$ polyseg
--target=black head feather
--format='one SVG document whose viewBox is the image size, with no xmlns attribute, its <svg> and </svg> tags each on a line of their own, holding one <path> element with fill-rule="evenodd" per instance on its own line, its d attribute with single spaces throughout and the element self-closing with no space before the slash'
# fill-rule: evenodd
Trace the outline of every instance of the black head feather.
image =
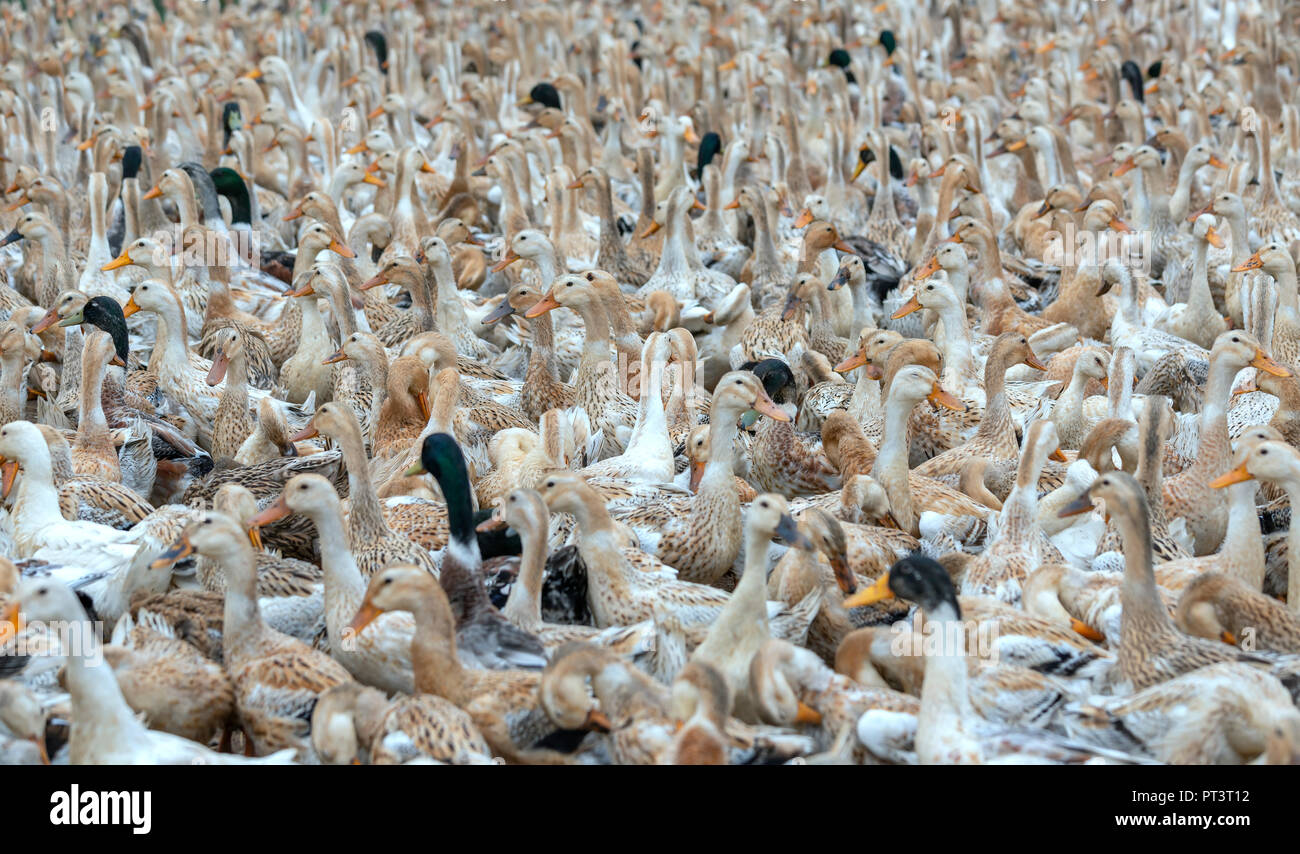
<svg viewBox="0 0 1300 854">
<path fill-rule="evenodd" d="M 1121 76 L 1129 83 L 1134 99 L 1140 102 L 1144 102 L 1144 92 L 1142 72 L 1139 66 L 1132 60 L 1126 60 L 1121 67 Z"/>
<path fill-rule="evenodd" d="M 1147 75 L 1148 79 L 1154 79 L 1160 77 L 1163 67 L 1163 60 L 1158 60 L 1150 65 L 1147 70 Z"/>
<path fill-rule="evenodd" d="M 142 150 L 140 146 L 136 145 L 130 145 L 123 150 L 122 161 L 122 176 L 124 180 L 127 179 L 136 178 L 142 163 Z"/>
<path fill-rule="evenodd" d="M 243 178 L 234 170 L 228 167 L 219 167 L 210 172 L 209 176 L 213 182 L 217 193 L 229 199 L 232 213 L 232 223 L 237 224 L 251 225 L 251 200 L 248 188 Z"/>
<path fill-rule="evenodd" d="M 879 39 L 879 44 L 884 47 L 888 55 L 892 55 L 897 46 L 896 38 L 892 30 L 882 30 Z"/>
<path fill-rule="evenodd" d="M 445 433 L 435 433 L 426 437 L 421 448 L 421 464 L 438 482 L 447 506 L 449 527 L 452 538 L 464 544 L 475 542 L 475 534 L 469 480 L 465 460 L 461 449 L 454 437 Z"/>
<path fill-rule="evenodd" d="M 916 603 L 926 612 L 930 612 L 943 605 L 948 605 L 954 612 L 955 616 L 960 617 L 960 608 L 954 586 L 946 569 L 936 561 L 918 552 L 914 552 L 894 564 L 889 571 L 888 587 L 897 597 Z"/>
<path fill-rule="evenodd" d="M 847 70 L 851 62 L 851 56 L 847 50 L 843 48 L 836 48 L 829 53 L 828 60 L 828 64 Z"/>
<path fill-rule="evenodd" d="M 549 108 L 562 109 L 560 97 L 558 91 L 552 84 L 543 82 L 535 85 L 529 92 L 529 96 L 533 102 Z"/>
<path fill-rule="evenodd" d="M 765 391 L 774 402 L 785 403 L 785 390 L 793 386 L 794 382 L 794 376 L 789 366 L 782 360 L 775 358 L 768 358 L 758 362 L 748 369 L 762 382 Z"/>
<path fill-rule="evenodd" d="M 228 146 L 230 137 L 234 131 L 242 129 L 243 125 L 242 115 L 239 106 L 237 102 L 232 101 L 223 104 L 222 117 L 223 141 Z"/>
<path fill-rule="evenodd" d="M 121 305 L 110 297 L 101 295 L 91 298 L 84 307 L 82 312 L 83 322 L 94 326 L 109 334 L 113 340 L 117 357 L 121 359 L 124 364 L 128 364 L 129 348 L 129 338 L 126 320 Z"/>
<path fill-rule="evenodd" d="M 710 164 L 716 155 L 721 151 L 723 146 L 720 135 L 712 131 L 702 136 L 697 156 L 696 179 L 702 179 L 703 169 Z"/>
<path fill-rule="evenodd" d="M 383 33 L 377 30 L 371 30 L 366 33 L 364 37 L 365 41 L 371 46 L 375 53 L 379 67 L 384 74 L 387 74 L 387 65 L 388 47 L 386 37 Z"/>
</svg>

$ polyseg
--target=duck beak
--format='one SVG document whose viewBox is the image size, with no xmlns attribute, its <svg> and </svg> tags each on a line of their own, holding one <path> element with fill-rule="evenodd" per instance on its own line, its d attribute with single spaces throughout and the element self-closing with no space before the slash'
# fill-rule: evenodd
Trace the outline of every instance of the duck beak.
<svg viewBox="0 0 1300 854">
<path fill-rule="evenodd" d="M 693 493 L 697 492 L 701 480 L 707 465 L 704 461 L 692 461 L 690 465 L 689 489 Z"/>
<path fill-rule="evenodd" d="M 914 292 L 909 301 L 899 308 L 891 315 L 891 319 L 897 319 L 915 312 L 919 310 L 923 307 Z"/>
<path fill-rule="evenodd" d="M 804 208 L 794 223 L 794 228 L 802 228 L 809 224 L 814 219 L 810 209 Z"/>
<path fill-rule="evenodd" d="M 1277 377 L 1287 377 L 1291 376 L 1291 372 L 1266 354 L 1261 348 L 1257 348 L 1254 359 L 1250 363 L 1251 366 Z"/>
<path fill-rule="evenodd" d="M 495 309 L 483 318 L 482 325 L 491 325 L 513 314 L 515 310 L 507 300 L 503 299 Z"/>
<path fill-rule="evenodd" d="M 277 500 L 260 511 L 247 521 L 247 525 L 250 529 L 263 527 L 291 516 L 293 511 L 288 505 L 283 492 Z"/>
<path fill-rule="evenodd" d="M 345 258 L 356 258 L 356 253 L 348 247 L 335 239 L 332 239 L 326 248 Z"/>
<path fill-rule="evenodd" d="M 792 319 L 798 306 L 803 302 L 799 297 L 792 293 L 788 296 L 782 311 L 782 320 L 785 321 Z"/>
<path fill-rule="evenodd" d="M 362 153 L 368 150 L 368 145 L 364 140 L 345 150 L 344 154 L 357 154 Z"/>
<path fill-rule="evenodd" d="M 1204 214 L 1211 214 L 1215 213 L 1213 203 L 1207 205 L 1203 208 L 1190 214 L 1185 221 L 1189 222 L 1193 222 L 1200 216 Z"/>
<path fill-rule="evenodd" d="M 122 252 L 121 254 L 101 268 L 102 271 L 109 271 L 129 265 L 133 263 L 128 252 Z"/>
<path fill-rule="evenodd" d="M 1136 166 L 1134 158 L 1130 156 L 1115 169 L 1112 173 L 1114 177 L 1120 177 L 1133 169 Z"/>
<path fill-rule="evenodd" d="M 255 550 L 259 551 L 263 549 L 263 542 L 260 533 L 260 529 L 255 526 L 250 526 L 247 530 L 247 535 L 251 544 Z"/>
<path fill-rule="evenodd" d="M 524 313 L 524 317 L 530 319 L 538 317 L 561 306 L 555 299 L 553 290 L 546 292 L 543 298 L 533 305 Z"/>
<path fill-rule="evenodd" d="M 23 630 L 23 623 L 20 616 L 20 602 L 14 598 L 0 612 L 0 640 L 8 640 L 16 636 Z"/>
<path fill-rule="evenodd" d="M 878 527 L 900 530 L 901 528 L 896 519 L 890 511 L 887 511 L 884 516 L 877 520 Z"/>
<path fill-rule="evenodd" d="M 33 334 L 40 334 L 55 324 L 59 319 L 56 309 L 50 309 L 31 330 Z M 76 325 L 71 322 L 66 325 Z M 76 323 L 80 323 L 79 319 Z M 58 325 L 65 325 L 62 323 Z"/>
<path fill-rule="evenodd" d="M 822 715 L 814 709 L 806 704 L 802 701 L 798 701 L 796 718 L 794 722 L 816 725 L 821 723 L 822 719 Z"/>
<path fill-rule="evenodd" d="M 1080 496 L 1058 512 L 1058 518 L 1065 518 L 1089 512 L 1094 509 L 1093 501 L 1089 494 L 1086 492 Z"/>
<path fill-rule="evenodd" d="M 162 196 L 162 191 L 159 185 L 154 185 L 141 199 L 147 200 L 157 198 Z"/>
<path fill-rule="evenodd" d="M 1051 452 L 1048 459 L 1064 464 L 1069 462 L 1068 458 L 1059 447 Z"/>
<path fill-rule="evenodd" d="M 358 634 L 379 616 L 384 613 L 383 609 L 378 608 L 367 598 L 362 604 L 354 618 L 349 625 L 348 629 L 354 636 Z"/>
<path fill-rule="evenodd" d="M 849 278 L 849 274 L 847 268 L 842 267 L 828 284 L 828 289 L 833 291 L 848 284 Z"/>
<path fill-rule="evenodd" d="M 24 195 L 4 209 L 8 212 L 11 212 L 17 210 L 25 205 L 30 203 L 30 199 Z"/>
<path fill-rule="evenodd" d="M 611 721 L 604 713 L 597 709 L 590 709 L 587 713 L 583 725 L 585 729 L 601 733 L 606 733 L 611 732 L 614 727 Z"/>
<path fill-rule="evenodd" d="M 123 307 L 123 313 L 124 317 L 129 317 L 141 310 L 137 303 L 135 302 L 133 292 L 127 302 Z"/>
<path fill-rule="evenodd" d="M 1256 251 L 1246 261 L 1239 265 L 1232 268 L 1230 272 L 1243 272 L 1262 268 L 1263 264 L 1260 251 Z M 1223 245 L 1221 238 L 1218 246 Z M 1207 239 L 1210 234 L 1207 233 Z"/>
<path fill-rule="evenodd" d="M 0 240 L 0 247 L 8 245 L 22 239 L 22 235 L 16 227 Z"/>
<path fill-rule="evenodd" d="M 791 420 L 784 410 L 780 409 L 764 390 L 760 389 L 759 394 L 753 405 L 753 409 L 759 413 L 781 422 L 788 422 Z"/>
<path fill-rule="evenodd" d="M 492 272 L 499 272 L 503 270 L 511 264 L 520 259 L 520 256 L 512 249 L 508 249 L 505 255 L 491 269 Z"/>
<path fill-rule="evenodd" d="M 1024 360 L 1024 364 L 1037 370 L 1046 371 L 1047 367 L 1030 351 Z"/>
<path fill-rule="evenodd" d="M 257 80 L 263 76 L 263 72 L 259 68 L 255 68 L 242 75 L 246 79 Z"/>
<path fill-rule="evenodd" d="M 940 268 L 940 264 L 937 259 L 937 256 L 932 256 L 923 266 L 914 272 L 913 277 L 914 281 L 921 281 L 938 272 Z M 921 308 L 918 302 L 917 308 Z"/>
<path fill-rule="evenodd" d="M 737 198 L 723 206 L 722 210 L 732 210 L 740 208 L 740 202 L 738 198 Z"/>
<path fill-rule="evenodd" d="M 1209 165 L 1215 168 L 1222 169 L 1226 169 L 1228 168 L 1227 164 L 1216 155 L 1211 154 L 1208 164 Z"/>
<path fill-rule="evenodd" d="M 187 533 L 182 533 L 179 539 L 153 561 L 150 565 L 151 569 L 162 569 L 169 568 L 182 559 L 194 554 L 194 550 Z"/>
<path fill-rule="evenodd" d="M 1108 224 L 1109 228 L 1121 233 L 1133 233 L 1134 229 L 1122 219 L 1115 217 L 1110 220 Z"/>
<path fill-rule="evenodd" d="M 658 222 L 652 221 L 648 227 L 639 235 L 639 239 L 645 239 L 657 233 L 662 227 Z"/>
<path fill-rule="evenodd" d="M 886 572 L 873 584 L 844 599 L 843 607 L 847 609 L 876 603 L 894 598 L 894 593 L 889 587 L 889 573 Z"/>
<path fill-rule="evenodd" d="M 300 205 L 289 211 L 281 220 L 287 222 L 292 221 L 303 216 L 303 211 Z"/>
<path fill-rule="evenodd" d="M 1220 249 L 1224 248 L 1225 242 L 1221 236 L 1217 233 L 1215 229 L 1211 227 L 1207 231 L 1206 238 L 1209 243 L 1213 246 Z"/>
<path fill-rule="evenodd" d="M 223 350 L 219 349 L 216 353 L 210 370 L 205 381 L 210 387 L 218 385 L 225 378 L 229 363 L 229 359 Z"/>
<path fill-rule="evenodd" d="M 854 254 L 856 250 L 842 239 L 838 239 L 831 247 L 843 253 Z"/>
<path fill-rule="evenodd" d="M 812 544 L 808 539 L 799 529 L 793 517 L 786 513 L 781 516 L 775 529 L 775 533 L 788 544 L 792 547 L 807 550 L 812 550 Z"/>
<path fill-rule="evenodd" d="M 854 183 L 860 175 L 866 168 L 866 164 L 860 158 L 855 165 L 855 167 L 849 183 Z"/>
<path fill-rule="evenodd" d="M 426 391 L 421 390 L 416 395 L 419 408 L 425 420 L 428 421 L 431 412 L 428 397 Z"/>
<path fill-rule="evenodd" d="M 0 465 L 0 498 L 7 499 L 11 493 L 19 468 L 19 464 L 17 460 L 10 460 L 0 457 L 3 461 Z"/>
<path fill-rule="evenodd" d="M 317 438 L 320 434 L 313 424 L 309 422 L 301 431 L 290 437 L 289 441 L 294 442 L 303 441 Z"/>
<path fill-rule="evenodd" d="M 847 357 L 842 361 L 834 366 L 834 370 L 839 373 L 845 373 L 865 364 L 867 360 L 865 348 L 860 348 L 853 354 Z"/>
<path fill-rule="evenodd" d="M 76 151 L 85 151 L 91 148 L 94 145 L 95 139 L 93 136 L 79 143 L 76 147 Z"/>
<path fill-rule="evenodd" d="M 1254 477 L 1247 469 L 1246 463 L 1243 462 L 1241 465 L 1229 471 L 1210 482 L 1211 487 L 1217 489 L 1221 489 L 1231 485 L 1253 479 Z"/>
<path fill-rule="evenodd" d="M 341 348 L 333 354 L 322 361 L 322 364 L 333 364 L 348 360 L 350 358 Z"/>
<path fill-rule="evenodd" d="M 1102 642 L 1106 639 L 1102 633 L 1083 622 L 1071 617 L 1071 627 L 1074 632 L 1085 638 L 1095 642 Z"/>
<path fill-rule="evenodd" d="M 945 390 L 936 383 L 933 387 L 931 393 L 927 396 L 927 400 L 941 407 L 954 411 L 966 411 L 966 405 L 959 399 Z"/>
</svg>

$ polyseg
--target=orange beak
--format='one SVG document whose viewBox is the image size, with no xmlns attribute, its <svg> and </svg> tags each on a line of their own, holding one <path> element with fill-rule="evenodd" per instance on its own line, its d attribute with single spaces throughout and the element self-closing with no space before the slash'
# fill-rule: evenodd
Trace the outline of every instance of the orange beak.
<svg viewBox="0 0 1300 854">
<path fill-rule="evenodd" d="M 1068 463 L 1069 461 L 1067 457 L 1061 449 L 1057 448 L 1051 452 L 1048 459 L 1061 463 Z"/>
<path fill-rule="evenodd" d="M 0 457 L 3 462 L 0 466 L 0 498 L 7 499 L 11 492 L 19 469 L 19 464 L 17 460 L 10 460 Z"/>
<path fill-rule="evenodd" d="M 738 198 L 737 198 L 723 206 L 723 210 L 729 210 L 738 209 L 740 206 L 740 202 Z"/>
<path fill-rule="evenodd" d="M 282 221 L 292 221 L 304 215 L 301 206 L 294 208 L 283 217 Z"/>
<path fill-rule="evenodd" d="M 702 477 L 708 463 L 701 461 L 691 461 L 691 469 L 689 487 L 692 493 L 697 492 Z"/>
<path fill-rule="evenodd" d="M 134 299 L 134 294 L 131 294 L 127 302 L 123 307 L 123 313 L 124 317 L 130 317 L 141 309 L 140 308 Z"/>
<path fill-rule="evenodd" d="M 1262 268 L 1263 264 L 1260 251 L 1256 251 L 1248 260 L 1239 265 L 1232 268 L 1230 272 L 1242 272 Z"/>
<path fill-rule="evenodd" d="M 1255 356 L 1250 365 L 1269 374 L 1279 377 L 1288 377 L 1292 375 L 1290 371 L 1267 355 L 1262 349 L 1257 348 Z"/>
<path fill-rule="evenodd" d="M 337 240 L 332 239 L 328 245 L 328 249 L 345 258 L 355 258 L 357 253 Z"/>
<path fill-rule="evenodd" d="M 530 319 L 538 317 L 561 306 L 555 299 L 552 291 L 548 291 L 538 302 L 525 311 L 524 317 Z"/>
<path fill-rule="evenodd" d="M 1245 462 L 1241 465 L 1229 471 L 1209 483 L 1212 488 L 1219 489 L 1238 483 L 1253 479 L 1254 476 L 1248 471 Z"/>
<path fill-rule="evenodd" d="M 914 293 L 907 303 L 902 306 L 891 315 L 891 319 L 897 319 L 919 310 L 923 307 Z"/>
<path fill-rule="evenodd" d="M 959 399 L 946 391 L 936 383 L 932 388 L 931 394 L 927 395 L 927 400 L 936 405 L 954 411 L 966 411 L 966 405 Z"/>
<path fill-rule="evenodd" d="M 779 422 L 788 422 L 792 419 L 772 401 L 772 399 L 760 387 L 759 395 L 754 404 L 754 410 Z"/>
<path fill-rule="evenodd" d="M 426 421 L 430 418 L 430 409 L 428 397 L 426 391 L 422 390 L 416 394 L 418 404 L 421 412 Z"/>
<path fill-rule="evenodd" d="M 309 423 L 306 427 L 290 438 L 290 442 L 295 442 L 313 439 L 319 436 L 319 431 L 315 428 L 313 424 Z"/>
<path fill-rule="evenodd" d="M 282 493 L 277 500 L 250 518 L 247 523 L 250 528 L 259 528 L 279 521 L 293 514 Z"/>
<path fill-rule="evenodd" d="M 1207 164 L 1219 169 L 1226 169 L 1228 168 L 1227 164 L 1216 155 L 1212 154 Z"/>
<path fill-rule="evenodd" d="M 1079 620 L 1071 617 L 1071 628 L 1079 635 L 1095 642 L 1101 642 L 1105 640 L 1105 636 L 1095 629 Z"/>
<path fill-rule="evenodd" d="M 1117 217 L 1110 219 L 1108 224 L 1111 229 L 1121 233 L 1133 233 L 1134 229 L 1125 222 Z"/>
<path fill-rule="evenodd" d="M 359 633 L 379 616 L 383 613 L 383 610 L 376 607 L 368 599 L 363 602 L 361 606 L 348 628 L 354 636 Z"/>
<path fill-rule="evenodd" d="M 913 273 L 913 277 L 914 281 L 919 281 L 925 279 L 939 271 L 940 265 L 936 256 L 932 256 L 924 265 Z M 917 308 L 920 307 L 918 303 Z"/>
<path fill-rule="evenodd" d="M 865 364 L 867 360 L 867 357 L 865 348 L 860 348 L 853 354 L 847 357 L 842 361 L 834 366 L 835 372 L 844 373 L 853 370 Z"/>
<path fill-rule="evenodd" d="M 648 227 L 639 235 L 639 239 L 645 239 L 657 233 L 662 227 L 658 222 L 652 221 Z"/>
<path fill-rule="evenodd" d="M 1225 242 L 1221 236 L 1217 233 L 1215 229 L 1211 227 L 1207 230 L 1206 237 L 1207 241 L 1213 246 L 1220 249 L 1224 248 Z"/>
<path fill-rule="evenodd" d="M 492 272 L 499 272 L 503 270 L 511 264 L 520 259 L 521 256 L 515 253 L 513 249 L 508 249 L 505 255 L 491 268 Z"/>
<path fill-rule="evenodd" d="M 332 364 L 344 361 L 350 359 L 341 348 L 333 354 L 322 361 L 322 364 Z"/>
<path fill-rule="evenodd" d="M 805 208 L 794 222 L 794 228 L 802 228 L 809 224 L 813 219 L 813 215 L 809 209 Z"/>
<path fill-rule="evenodd" d="M 1048 367 L 1042 363 L 1031 351 L 1024 360 L 1024 364 L 1037 370 L 1046 371 Z"/>
<path fill-rule="evenodd" d="M 163 195 L 160 186 L 156 185 L 150 189 L 142 198 L 146 200 L 157 198 Z"/>
<path fill-rule="evenodd" d="M 50 309 L 31 330 L 33 334 L 40 334 L 55 324 L 59 319 L 56 309 Z"/>
<path fill-rule="evenodd" d="M 123 251 L 121 254 L 101 268 L 102 271 L 109 271 L 127 266 L 133 263 L 128 252 Z"/>
</svg>

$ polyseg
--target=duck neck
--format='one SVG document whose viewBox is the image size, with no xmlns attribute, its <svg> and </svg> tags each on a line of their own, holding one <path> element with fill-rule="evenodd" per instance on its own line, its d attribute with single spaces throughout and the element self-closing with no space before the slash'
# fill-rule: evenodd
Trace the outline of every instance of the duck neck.
<svg viewBox="0 0 1300 854">
<path fill-rule="evenodd" d="M 69 623 L 69 631 L 78 633 L 79 638 L 66 647 L 66 680 L 72 703 L 72 713 L 78 724 L 73 730 L 72 741 L 85 743 L 91 741 L 111 747 L 125 746 L 144 729 L 125 700 L 112 669 L 105 664 L 101 646 L 93 623 L 83 618 Z"/>
<path fill-rule="evenodd" d="M 415 631 L 411 645 L 415 693 L 437 694 L 461 706 L 472 698 L 466 697 L 466 674 L 457 657 L 454 620 L 448 604 L 431 595 L 422 597 L 420 602 L 411 608 L 415 623 Z"/>
<path fill-rule="evenodd" d="M 1121 586 L 1122 621 L 1121 626 L 1121 646 L 1135 650 L 1146 648 L 1148 641 L 1142 634 L 1153 625 L 1173 631 L 1172 624 L 1157 589 L 1153 567 L 1153 555 L 1148 508 L 1144 497 L 1135 496 L 1136 502 L 1133 513 L 1114 512 L 1112 517 L 1118 526 L 1124 547 L 1125 561 L 1125 574 Z"/>
<path fill-rule="evenodd" d="M 896 393 L 886 399 L 884 433 L 881 446 L 870 474 L 880 483 L 887 493 L 892 513 L 900 526 L 915 536 L 919 535 L 918 519 L 914 509 L 909 481 L 907 424 L 912 411 L 917 401 L 904 398 Z"/>
<path fill-rule="evenodd" d="M 965 312 L 960 304 L 952 303 L 941 307 L 938 313 L 943 326 L 945 359 L 942 383 L 948 388 L 958 391 L 966 387 L 972 366 L 971 346 Z"/>
<path fill-rule="evenodd" d="M 368 461 L 360 435 L 349 432 L 337 438 L 348 474 L 350 510 L 349 515 L 349 527 L 351 538 L 356 543 L 372 543 L 392 534 L 383 519 L 381 505 L 372 482 Z"/>
<path fill-rule="evenodd" d="M 734 478 L 734 444 L 738 431 L 737 421 L 742 413 L 730 407 L 722 407 L 719 411 L 710 413 L 709 438 L 709 458 L 705 465 L 697 492 L 697 496 L 704 495 L 709 496 L 724 492 L 734 495 L 736 490 Z"/>
<path fill-rule="evenodd" d="M 235 657 L 232 653 L 240 649 L 248 649 L 260 639 L 265 629 L 258 602 L 257 579 L 255 556 L 250 547 L 236 549 L 229 553 L 216 558 L 226 576 L 226 589 L 224 610 L 223 641 L 225 660 L 229 666 Z"/>
<path fill-rule="evenodd" d="M 1228 495 L 1229 511 L 1227 533 L 1220 550 L 1228 559 L 1230 573 L 1255 591 L 1263 590 L 1265 567 L 1265 552 L 1259 519 L 1254 500 L 1258 484 L 1252 480 L 1230 486 Z"/>
<path fill-rule="evenodd" d="M 926 637 L 926 647 L 932 647 L 925 656 L 925 674 L 922 687 L 920 718 L 918 722 L 918 734 L 923 728 L 928 732 L 952 731 L 957 720 L 971 713 L 971 707 L 967 689 L 966 630 L 957 611 L 951 604 L 945 602 L 932 608 L 926 615 L 924 634 L 932 636 L 936 631 L 939 635 L 937 644 Z"/>
<path fill-rule="evenodd" d="M 1217 314 L 1214 304 L 1208 280 L 1208 241 L 1197 239 L 1196 244 L 1188 303 L 1198 317 L 1204 317 L 1211 313 Z"/>
<path fill-rule="evenodd" d="M 543 522 L 538 523 L 529 519 L 529 529 L 519 531 L 523 541 L 518 580 L 511 591 L 501 613 L 513 624 L 530 631 L 536 630 L 542 623 L 541 602 L 543 576 L 547 555 L 547 525 Z"/>
<path fill-rule="evenodd" d="M 321 556 L 326 614 L 336 613 L 348 619 L 360 606 L 365 594 L 366 582 L 359 569 L 352 552 L 340 505 L 336 500 L 327 508 L 318 508 L 305 512 L 316 526 Z M 332 644 L 342 642 L 342 621 L 326 621 Z"/>
<path fill-rule="evenodd" d="M 1219 473 L 1229 468 L 1230 458 L 1227 412 L 1231 391 L 1231 385 L 1237 370 L 1223 359 L 1211 356 L 1210 364 L 1200 421 L 1200 436 L 1196 458 L 1191 467 L 1203 473 Z"/>
<path fill-rule="evenodd" d="M 617 224 L 612 197 L 609 177 L 603 177 L 596 182 L 597 203 L 600 221 L 599 257 L 603 270 L 626 269 L 630 263 L 625 248 L 617 230 Z"/>
</svg>

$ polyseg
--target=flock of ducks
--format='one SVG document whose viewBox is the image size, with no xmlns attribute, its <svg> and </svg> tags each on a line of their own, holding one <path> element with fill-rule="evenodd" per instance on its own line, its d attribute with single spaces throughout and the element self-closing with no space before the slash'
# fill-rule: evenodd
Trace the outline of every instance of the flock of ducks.
<svg viewBox="0 0 1300 854">
<path fill-rule="evenodd" d="M 6 763 L 655 764 L 1293 763 L 1300 752 L 1300 528 L 1290 518 L 1300 491 L 1300 69 L 1295 16 L 1277 0 L 1158 3 L 754 3 L 433 4 L 73 3 L 0 8 L 0 593 L 0 755 Z"/>
</svg>

